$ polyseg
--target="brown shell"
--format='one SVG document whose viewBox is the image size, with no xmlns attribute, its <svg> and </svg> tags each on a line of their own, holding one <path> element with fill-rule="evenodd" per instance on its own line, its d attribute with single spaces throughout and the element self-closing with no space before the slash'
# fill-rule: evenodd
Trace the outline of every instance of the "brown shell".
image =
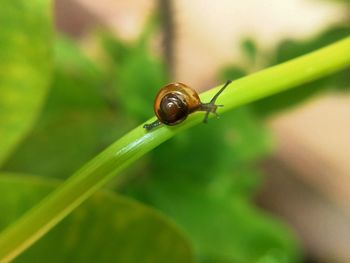
<svg viewBox="0 0 350 263">
<path fill-rule="evenodd" d="M 201 102 L 199 97 L 195 90 L 182 83 L 177 82 L 175 83 L 171 83 L 162 88 L 158 93 L 155 99 L 154 106 L 154 111 L 158 119 L 163 123 L 167 125 L 174 125 L 186 119 L 187 115 L 199 109 L 201 105 Z"/>
</svg>

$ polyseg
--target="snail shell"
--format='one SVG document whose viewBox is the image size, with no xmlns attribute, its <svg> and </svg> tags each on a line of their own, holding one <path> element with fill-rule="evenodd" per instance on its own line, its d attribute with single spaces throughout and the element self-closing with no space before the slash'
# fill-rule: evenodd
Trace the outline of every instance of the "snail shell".
<svg viewBox="0 0 350 263">
<path fill-rule="evenodd" d="M 179 82 L 169 84 L 161 89 L 156 96 L 154 104 L 154 111 L 159 121 L 167 125 L 175 125 L 185 120 L 189 114 L 199 109 L 202 105 L 199 97 L 196 91 L 184 84 Z"/>
</svg>

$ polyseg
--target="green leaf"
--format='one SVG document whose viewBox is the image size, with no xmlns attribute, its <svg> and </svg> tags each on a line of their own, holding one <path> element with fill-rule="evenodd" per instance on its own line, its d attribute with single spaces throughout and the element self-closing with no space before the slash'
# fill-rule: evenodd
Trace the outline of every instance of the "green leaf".
<svg viewBox="0 0 350 263">
<path fill-rule="evenodd" d="M 250 60 L 251 64 L 254 64 L 256 60 L 257 54 L 258 52 L 256 44 L 253 39 L 249 38 L 245 38 L 241 43 L 241 48 L 244 53 L 249 60 Z"/>
<path fill-rule="evenodd" d="M 262 213 L 250 204 L 248 200 L 234 195 L 216 195 L 210 188 L 198 187 L 194 184 L 189 184 L 185 185 L 171 181 L 167 182 L 165 180 L 155 183 L 149 190 L 153 193 L 152 198 L 153 203 L 164 212 L 173 218 L 179 224 L 184 228 L 194 244 L 197 253 L 204 262 L 257 262 L 265 258 L 269 258 L 274 262 L 298 262 L 299 254 L 295 239 L 293 235 L 287 228 L 271 217 Z M 246 170 L 241 169 L 235 176 L 251 176 Z"/>
<path fill-rule="evenodd" d="M 138 42 L 128 48 L 124 43 L 107 35 L 102 35 L 102 41 L 108 52 L 108 57 L 112 59 L 111 72 L 105 72 L 92 61 L 88 59 L 76 44 L 71 40 L 62 36 L 58 37 L 55 42 L 55 72 L 53 84 L 42 115 L 25 140 L 9 160 L 5 163 L 4 168 L 9 171 L 65 178 L 85 163 L 129 128 L 153 113 L 151 105 L 157 90 L 165 81 L 164 69 L 159 61 L 151 56 L 150 52 Z M 138 76 L 134 77 L 137 71 Z"/>
<path fill-rule="evenodd" d="M 229 66 L 228 66 L 223 69 L 220 75 L 220 79 L 221 79 L 224 81 L 228 79 L 230 79 L 234 80 L 245 76 L 246 74 L 247 76 L 247 71 L 240 67 L 233 65 Z"/>
<path fill-rule="evenodd" d="M 51 1 L 47 0 L 35 0 L 31 1 L 21 0 L 5 0 L 1 1 L 0 16 L 0 122 L 0 164 L 3 163 L 30 129 L 40 111 L 43 102 L 48 88 L 51 75 L 51 53 L 52 47 L 51 43 L 52 35 L 51 18 Z"/>
<path fill-rule="evenodd" d="M 130 199 L 107 192 L 100 191 L 59 224 L 46 236 L 20 256 L 13 262 L 72 262 L 121 262 L 125 263 L 144 262 L 190 262 L 194 262 L 191 247 L 185 237 L 173 223 L 154 210 Z M 13 174 L 1 174 L 0 179 L 0 190 L 1 194 L 0 207 L 2 214 L 0 218 L 0 230 L 12 222 L 54 189 L 58 185 L 58 181 L 45 180 L 38 177 L 20 176 Z"/>
<path fill-rule="evenodd" d="M 148 117 L 153 114 L 153 108 L 148 106 L 154 102 L 154 97 L 157 92 L 167 81 L 167 75 L 165 67 L 159 58 L 154 57 L 147 45 L 150 41 L 149 40 L 152 30 L 147 33 L 134 43 L 127 46 L 119 40 L 107 35 L 102 36 L 102 40 L 106 48 L 107 54 L 112 60 L 111 82 L 115 93 L 115 97 L 118 102 L 119 109 L 130 118 L 139 122 L 144 120 Z"/>
<path fill-rule="evenodd" d="M 55 42 L 55 72 L 52 87 L 48 95 L 47 102 L 38 121 L 21 145 L 4 165 L 6 170 L 24 173 L 51 176 L 61 178 L 65 178 L 72 173 L 118 137 L 126 129 L 120 124 L 123 120 L 108 96 L 107 86 L 105 86 L 105 76 L 97 66 L 84 55 L 74 42 L 60 35 Z"/>
<path fill-rule="evenodd" d="M 153 114 L 153 108 L 148 106 L 153 104 L 155 95 L 160 88 L 166 83 L 166 78 L 163 65 L 156 59 L 144 52 L 143 48 L 135 50 L 125 63 L 122 64 L 116 72 L 116 84 L 115 89 L 119 103 L 126 114 L 135 119 L 136 118 L 138 122 L 144 120 Z"/>
</svg>

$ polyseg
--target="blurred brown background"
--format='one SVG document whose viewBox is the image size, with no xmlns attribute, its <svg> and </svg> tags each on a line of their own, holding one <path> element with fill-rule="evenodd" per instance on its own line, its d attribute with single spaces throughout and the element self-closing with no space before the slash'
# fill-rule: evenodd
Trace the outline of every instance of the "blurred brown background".
<svg viewBox="0 0 350 263">
<path fill-rule="evenodd" d="M 291 224 L 298 234 L 306 249 L 306 253 L 319 262 L 350 262 L 350 100 L 350 96 L 336 94 L 324 93 L 309 100 L 301 106 L 279 114 L 269 119 L 267 123 L 277 139 L 277 149 L 271 158 L 262 164 L 266 175 L 265 186 L 258 198 L 258 203 Z M 238 1 L 187 1 L 182 0 L 171 2 L 173 15 L 171 19 L 175 29 L 171 34 L 175 35 L 171 43 L 175 55 L 171 60 L 173 64 L 173 79 L 187 83 L 199 91 L 214 86 L 219 69 L 229 62 L 237 61 L 241 64 L 247 63 L 239 50 L 239 44 L 242 38 L 254 36 L 262 49 L 269 53 L 280 39 L 287 37 L 299 39 L 310 37 L 328 25 L 334 24 L 349 16 L 349 10 L 340 2 L 296 0 Z M 165 4 L 161 1 L 136 0 L 128 1 L 57 0 L 55 8 L 57 28 L 62 31 L 82 40 L 82 45 L 88 45 L 84 34 L 100 25 L 106 26 L 126 40 L 131 40 L 136 37 L 156 5 Z M 258 60 L 252 71 L 259 69 Z"/>
</svg>

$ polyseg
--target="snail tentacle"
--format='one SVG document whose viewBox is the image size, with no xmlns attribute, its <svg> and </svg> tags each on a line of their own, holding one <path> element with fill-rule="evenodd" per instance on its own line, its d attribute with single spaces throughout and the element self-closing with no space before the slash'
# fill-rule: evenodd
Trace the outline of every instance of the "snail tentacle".
<svg viewBox="0 0 350 263">
<path fill-rule="evenodd" d="M 203 123 L 207 123 L 208 122 L 209 114 L 210 113 L 216 114 L 215 115 L 218 119 L 219 117 L 219 116 L 216 111 L 218 107 L 222 107 L 225 105 L 216 105 L 215 103 L 217 98 L 232 81 L 233 80 L 228 80 L 223 86 L 214 96 L 209 103 L 202 103 L 200 109 L 198 110 L 202 111 L 206 111 L 205 117 L 204 118 Z"/>
</svg>

